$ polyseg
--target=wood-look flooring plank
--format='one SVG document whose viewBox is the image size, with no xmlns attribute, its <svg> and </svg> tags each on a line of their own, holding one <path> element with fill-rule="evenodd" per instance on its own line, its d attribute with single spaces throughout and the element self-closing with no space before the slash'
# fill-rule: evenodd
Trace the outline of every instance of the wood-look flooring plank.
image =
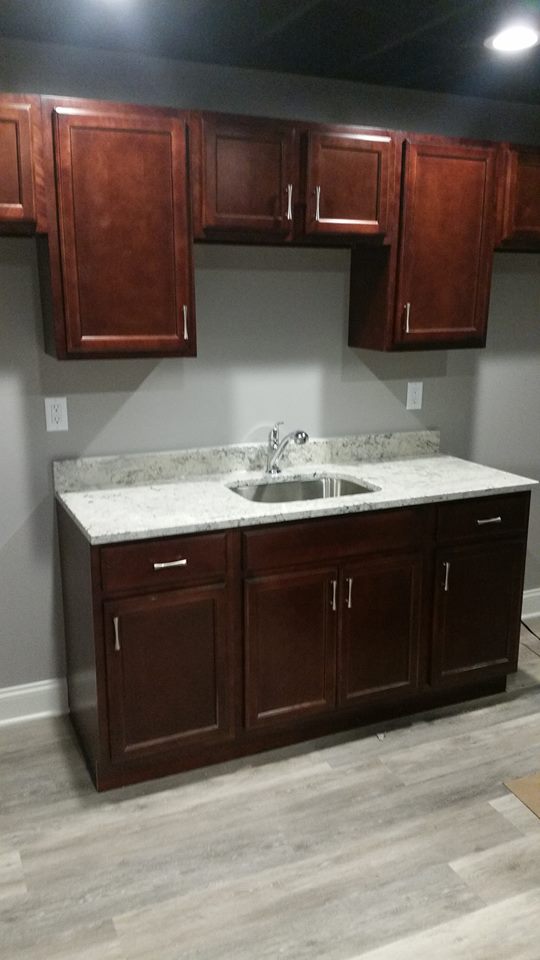
<svg viewBox="0 0 540 960">
<path fill-rule="evenodd" d="M 348 960 L 437 960 L 512 960 L 538 960 L 539 954 L 538 935 L 538 905 L 540 901 L 540 888 L 535 888 L 520 896 L 506 900 L 422 931 L 409 937 L 400 939 L 377 949 L 351 954 Z"/>
<path fill-rule="evenodd" d="M 540 836 L 527 835 L 501 844 L 492 849 L 474 853 L 450 862 L 451 867 L 471 889 L 475 891 L 487 903 L 503 900 L 526 892 L 529 888 L 540 887 Z"/>
</svg>

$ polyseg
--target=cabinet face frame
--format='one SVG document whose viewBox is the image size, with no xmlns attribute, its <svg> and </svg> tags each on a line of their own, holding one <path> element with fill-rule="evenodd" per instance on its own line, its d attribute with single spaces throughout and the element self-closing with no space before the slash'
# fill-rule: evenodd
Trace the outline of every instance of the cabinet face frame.
<svg viewBox="0 0 540 960">
<path fill-rule="evenodd" d="M 277 242 L 291 239 L 294 222 L 294 207 L 298 200 L 297 139 L 295 126 L 287 121 L 224 115 L 201 114 L 200 131 L 197 137 L 200 169 L 199 198 L 201 223 L 196 235 L 217 235 L 221 232 L 237 239 L 274 238 Z M 234 199 L 229 209 L 220 208 L 220 185 L 234 193 L 242 184 L 231 184 L 231 175 L 241 177 L 241 173 L 231 169 L 223 171 L 220 166 L 220 149 L 228 145 L 233 150 L 237 147 L 237 156 L 242 159 L 243 144 L 246 155 L 244 159 L 251 179 L 257 179 L 257 171 L 253 169 L 254 157 L 250 158 L 248 152 L 252 150 L 264 153 L 265 146 L 278 155 L 274 176 L 277 192 L 266 196 L 266 203 L 274 208 L 272 212 L 260 210 L 250 212 L 234 208 Z M 267 157 L 270 170 L 273 158 Z M 262 179 L 262 172 L 258 171 L 258 179 Z"/>
<path fill-rule="evenodd" d="M 388 233 L 393 205 L 391 193 L 394 177 L 396 142 L 394 137 L 385 131 L 374 131 L 342 132 L 329 126 L 326 131 L 308 130 L 306 134 L 306 159 L 305 216 L 304 231 L 306 235 L 322 236 L 383 237 Z M 376 165 L 376 173 L 372 183 L 367 186 L 371 188 L 370 201 L 375 212 L 374 217 L 362 219 L 325 217 L 325 180 L 323 174 L 323 158 L 325 151 L 339 153 L 343 151 L 357 154 L 363 158 L 374 157 Z M 346 184 L 352 195 L 355 189 L 360 192 L 366 184 Z"/>
<path fill-rule="evenodd" d="M 146 356 L 196 356 L 196 339 L 187 162 L 186 124 L 180 112 L 93 101 L 43 97 L 42 104 L 45 144 L 48 156 L 47 187 L 50 228 L 47 266 L 50 270 L 52 291 L 52 323 L 54 327 L 54 343 L 48 347 L 59 358 Z M 168 199 L 171 227 L 170 248 L 173 261 L 170 265 L 170 331 L 157 333 L 152 328 L 152 316 L 148 321 L 148 328 L 136 333 L 114 328 L 113 320 L 109 321 L 110 331 L 84 333 L 80 312 L 79 265 L 77 246 L 77 213 L 74 194 L 76 172 L 72 164 L 74 130 L 102 133 L 121 132 L 160 137 L 169 144 L 171 176 Z M 99 289 L 100 277 L 93 279 Z M 133 210 L 133 223 L 137 225 L 136 214 Z M 129 252 L 129 236 L 125 249 Z M 151 196 L 144 201 L 151 204 Z"/>
<path fill-rule="evenodd" d="M 432 138 L 407 137 L 404 144 L 404 157 L 402 199 L 394 327 L 394 345 L 402 348 L 458 346 L 485 346 L 493 253 L 495 242 L 496 218 L 496 146 Z M 434 322 L 415 328 L 416 312 L 415 291 L 412 285 L 413 271 L 418 255 L 416 237 L 432 236 L 444 246 L 451 242 L 443 222 L 423 223 L 419 221 L 417 187 L 420 165 L 426 159 L 433 162 L 448 160 L 479 163 L 484 171 L 481 199 L 481 220 L 475 246 L 476 267 L 473 288 L 466 299 L 472 302 L 470 321 L 461 322 L 459 316 L 449 325 L 439 325 L 436 318 L 437 310 L 433 308 Z M 426 264 L 426 275 L 431 283 L 436 277 Z M 445 271 L 440 277 L 440 283 L 448 286 L 448 276 Z M 456 218 L 459 217 L 458 196 L 456 192 Z M 453 277 L 453 283 L 459 287 L 459 277 Z M 446 182 L 453 182 L 446 176 Z"/>
<path fill-rule="evenodd" d="M 234 726 L 234 708 L 231 681 L 231 659 L 230 638 L 227 633 L 226 592 L 224 583 L 177 590 L 158 594 L 143 594 L 139 596 L 105 601 L 103 605 L 105 657 L 106 661 L 109 711 L 109 738 L 112 761 L 150 756 L 178 748 L 184 748 L 199 742 L 205 745 L 230 739 Z M 161 611 L 169 610 L 178 615 L 178 632 L 182 631 L 183 612 L 202 604 L 210 605 L 213 612 L 213 636 L 205 639 L 212 640 L 214 671 L 216 723 L 180 730 L 161 737 L 149 736 L 130 741 L 127 732 L 130 720 L 127 710 L 126 686 L 130 681 L 127 663 L 130 641 L 129 631 L 123 627 L 123 618 L 139 614 L 150 621 L 154 611 L 158 617 Z M 157 639 L 149 635 L 147 657 L 152 658 L 152 644 Z M 181 663 L 178 661 L 178 677 L 182 677 Z M 146 704 L 140 703 L 140 709 L 144 712 Z M 179 698 L 181 695 L 181 682 L 179 678 Z M 160 692 L 158 688 L 154 694 L 159 698 Z M 131 676 L 132 683 L 139 678 Z"/>
</svg>

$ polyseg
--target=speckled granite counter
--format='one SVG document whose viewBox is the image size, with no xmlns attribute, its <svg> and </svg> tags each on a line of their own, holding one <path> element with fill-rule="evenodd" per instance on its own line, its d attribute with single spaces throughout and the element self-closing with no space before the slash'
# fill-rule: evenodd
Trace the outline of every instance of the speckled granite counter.
<svg viewBox="0 0 540 960">
<path fill-rule="evenodd" d="M 317 476 L 322 473 L 351 478 L 375 488 L 368 493 L 321 500 L 271 504 L 247 501 L 230 488 L 243 482 L 264 480 L 264 444 L 248 444 L 166 453 L 60 461 L 54 465 L 56 495 L 92 545 L 140 539 L 384 509 L 531 489 L 537 481 L 438 453 L 439 436 L 436 430 L 393 434 L 379 434 L 312 441 L 300 450 L 292 448 L 283 468 L 282 478 Z"/>
</svg>

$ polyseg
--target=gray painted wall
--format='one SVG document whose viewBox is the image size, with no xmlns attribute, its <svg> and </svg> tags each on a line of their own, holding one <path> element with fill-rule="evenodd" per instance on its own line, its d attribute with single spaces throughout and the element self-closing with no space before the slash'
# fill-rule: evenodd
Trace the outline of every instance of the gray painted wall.
<svg viewBox="0 0 540 960">
<path fill-rule="evenodd" d="M 488 346 L 486 350 L 385 355 L 346 347 L 349 255 L 346 251 L 262 249 L 251 247 L 197 247 L 195 259 L 199 357 L 195 360 L 58 362 L 43 353 L 34 241 L 27 239 L 0 239 L 0 397 L 3 416 L 0 467 L 0 688 L 61 675 L 64 669 L 61 607 L 50 473 L 50 460 L 60 457 L 175 448 L 263 438 L 271 422 L 278 418 L 320 436 L 351 432 L 440 427 L 444 451 L 540 478 L 540 454 L 537 423 L 540 410 L 540 379 L 536 374 L 540 345 L 540 257 L 536 255 L 496 255 Z M 0 89 L 77 95 L 284 116 L 378 124 L 451 134 L 540 142 L 540 108 L 368 87 L 353 84 L 220 68 L 11 41 L 0 41 Z M 43 396 L 67 395 L 71 430 L 66 434 L 45 434 Z M 526 586 L 540 587 L 540 497 L 535 494 Z M 424 380 L 424 409 L 416 414 L 405 410 L 406 382 Z"/>
</svg>

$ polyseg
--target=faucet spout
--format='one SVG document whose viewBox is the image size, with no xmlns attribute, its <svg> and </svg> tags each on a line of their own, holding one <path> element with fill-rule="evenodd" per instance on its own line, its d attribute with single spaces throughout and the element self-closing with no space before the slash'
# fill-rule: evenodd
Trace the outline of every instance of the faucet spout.
<svg viewBox="0 0 540 960">
<path fill-rule="evenodd" d="M 304 445 L 309 439 L 308 433 L 302 430 L 292 431 L 286 435 L 280 440 L 279 435 L 279 427 L 282 422 L 276 422 L 269 433 L 267 455 L 267 463 L 266 472 L 271 475 L 276 475 L 282 472 L 278 464 L 288 444 L 292 441 L 297 445 Z"/>
</svg>

